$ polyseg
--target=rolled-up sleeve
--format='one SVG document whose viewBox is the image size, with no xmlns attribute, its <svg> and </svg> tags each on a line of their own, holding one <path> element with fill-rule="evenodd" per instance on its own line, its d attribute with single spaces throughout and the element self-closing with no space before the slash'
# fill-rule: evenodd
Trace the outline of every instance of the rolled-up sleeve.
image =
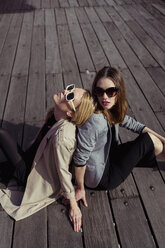
<svg viewBox="0 0 165 248">
<path fill-rule="evenodd" d="M 94 149 L 98 138 L 98 133 L 96 128 L 95 127 L 95 123 L 93 117 L 91 117 L 84 125 L 78 128 L 77 137 L 77 147 L 73 156 L 74 166 L 80 167 L 85 166 L 89 158 L 91 153 Z"/>
<path fill-rule="evenodd" d="M 126 115 L 124 120 L 120 125 L 120 126 L 132 131 L 139 134 L 141 133 L 145 126 L 145 125 L 137 121 L 133 118 L 127 115 Z"/>
<path fill-rule="evenodd" d="M 73 144 L 71 145 L 68 140 L 64 140 L 63 142 L 58 143 L 54 142 L 53 146 L 54 150 L 54 154 L 56 161 L 57 170 L 58 174 L 61 183 L 62 191 L 63 196 L 68 199 L 75 197 L 75 191 L 71 179 L 72 181 L 72 175 L 69 171 L 69 166 L 72 159 L 73 153 L 75 149 L 75 144 Z"/>
</svg>

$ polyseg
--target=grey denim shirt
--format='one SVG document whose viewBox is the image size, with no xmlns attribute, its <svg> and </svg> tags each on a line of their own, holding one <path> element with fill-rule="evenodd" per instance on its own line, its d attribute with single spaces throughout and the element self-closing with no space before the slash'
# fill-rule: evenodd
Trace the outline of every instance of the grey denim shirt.
<svg viewBox="0 0 165 248">
<path fill-rule="evenodd" d="M 77 148 L 74 154 L 73 159 L 75 166 L 86 166 L 85 179 L 85 185 L 91 188 L 97 187 L 102 177 L 108 157 L 110 149 L 112 138 L 110 125 L 109 125 L 107 120 L 103 114 L 93 114 L 86 122 L 85 124 L 78 128 L 77 139 Z M 130 116 L 126 115 L 124 121 L 120 124 L 115 126 L 115 136 L 114 138 L 117 143 L 119 139 L 119 125 L 136 133 L 140 134 L 144 127 L 146 126 L 139 122 L 138 122 Z"/>
</svg>

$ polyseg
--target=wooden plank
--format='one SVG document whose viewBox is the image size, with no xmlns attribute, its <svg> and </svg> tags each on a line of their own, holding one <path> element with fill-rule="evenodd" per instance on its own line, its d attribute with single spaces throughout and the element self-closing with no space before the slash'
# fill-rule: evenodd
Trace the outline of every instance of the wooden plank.
<svg viewBox="0 0 165 248">
<path fill-rule="evenodd" d="M 31 4 L 30 9 L 34 9 L 32 10 L 37 9 L 41 8 L 41 1 L 43 0 L 31 0 Z"/>
<path fill-rule="evenodd" d="M 51 108 L 53 105 L 54 107 L 53 94 L 56 93 L 60 92 L 64 90 L 63 80 L 62 78 L 62 74 L 50 74 L 46 75 L 46 112 L 48 112 L 49 108 Z"/>
<path fill-rule="evenodd" d="M 159 111 L 163 111 L 165 104 L 164 102 L 165 100 L 162 94 L 158 88 L 156 86 L 152 79 L 147 72 L 133 52 L 128 45 L 124 39 L 121 34 L 113 23 L 105 23 L 107 30 L 111 36 L 119 50 L 126 62 L 132 73 L 136 79 L 140 87 L 142 88 L 145 95 L 152 106 L 155 112 Z M 160 96 L 161 100 L 160 102 L 154 93 L 157 92 L 156 94 Z M 143 81 L 144 82 L 146 83 L 144 85 Z M 109 9 L 108 7 L 108 11 L 109 13 Z"/>
<path fill-rule="evenodd" d="M 106 3 L 110 6 L 115 6 L 116 4 L 114 0 L 105 0 Z M 122 2 L 123 4 L 123 2 L 119 0 L 120 1 L 117 0 L 117 4 L 120 4 Z"/>
<path fill-rule="evenodd" d="M 96 0 L 97 5 L 100 6 L 105 6 L 106 4 L 107 3 L 103 0 Z"/>
<path fill-rule="evenodd" d="M 28 76 L 13 76 L 11 80 L 10 88 L 9 89 L 8 98 L 3 118 L 5 120 L 2 125 L 10 134 L 19 145 L 21 145 L 22 141 L 23 128 L 24 118 L 24 112 L 26 100 L 27 77 Z"/>
<path fill-rule="evenodd" d="M 66 16 L 65 11 L 63 8 L 56 8 L 55 11 L 56 17 L 56 21 L 57 25 L 63 25 L 67 24 Z"/>
<path fill-rule="evenodd" d="M 122 69 L 126 68 L 126 66 L 116 47 L 114 43 L 110 37 L 108 33 L 103 25 L 100 20 L 93 8 L 86 8 L 86 10 L 88 17 L 89 18 L 96 33 L 103 48 L 107 58 L 108 58 L 109 62 L 111 65 Z M 101 8 L 95 8 L 98 14 L 102 17 L 102 14 L 100 14 L 100 10 L 104 12 L 104 9 L 100 7 Z"/>
<path fill-rule="evenodd" d="M 55 8 L 60 7 L 59 2 L 58 0 L 50 0 L 50 2 L 51 8 Z"/>
<path fill-rule="evenodd" d="M 70 9 L 66 9 L 66 13 L 68 21 L 69 28 L 72 40 L 78 63 L 80 72 L 85 72 L 86 70 L 93 71 L 94 69 L 94 67 L 89 53 L 82 33 L 76 16 L 74 9 L 68 8 Z"/>
<path fill-rule="evenodd" d="M 69 4 L 67 0 L 59 0 L 60 6 L 61 7 L 69 7 Z"/>
<path fill-rule="evenodd" d="M 165 68 L 165 59 L 164 52 L 162 50 L 151 38 L 142 28 L 137 22 L 130 20 L 131 21 L 127 21 L 127 24 L 130 28 L 135 34 L 148 50 L 160 65 L 164 70 Z"/>
<path fill-rule="evenodd" d="M 24 17 L 21 31 L 16 56 L 13 70 L 12 75 L 19 76 L 27 76 L 28 74 L 30 57 L 31 45 L 32 34 L 33 18 L 34 20 L 33 12 L 29 12 L 31 13 L 24 13 Z M 21 60 L 21 64 L 20 62 Z"/>
<path fill-rule="evenodd" d="M 78 7 L 79 5 L 77 0 L 68 0 L 70 7 Z"/>
<path fill-rule="evenodd" d="M 21 14 L 14 14 L 12 20 L 9 30 L 7 34 L 5 43 L 3 47 L 0 58 L 0 78 L 2 83 L 0 85 L 0 92 L 3 92 L 3 94 L 1 94 L 1 102 L 0 106 L 1 110 L 0 118 L 2 119 L 2 117 L 8 92 L 10 81 L 10 76 L 12 69 L 15 55 L 18 41 L 21 27 L 22 23 L 23 15 Z"/>
<path fill-rule="evenodd" d="M 86 195 L 88 204 L 88 208 L 81 205 L 81 207 L 83 218 L 83 225 L 84 239 L 85 247 L 91 248 L 95 247 L 100 248 L 109 247 L 118 248 L 118 242 L 113 222 L 112 214 L 110 208 L 108 199 L 107 192 L 103 191 L 98 191 L 86 190 Z"/>
<path fill-rule="evenodd" d="M 127 98 L 135 117 L 136 117 L 137 120 L 143 123 L 147 126 L 164 136 L 164 132 L 160 124 L 154 114 L 154 113 L 149 104 L 140 88 L 138 87 L 137 83 L 132 75 L 129 70 L 122 71 L 126 87 L 127 94 Z M 125 129 L 124 132 L 126 131 Z M 133 91 L 133 95 L 132 93 Z"/>
<path fill-rule="evenodd" d="M 164 231 L 165 219 L 164 215 L 165 207 L 165 201 L 164 197 L 161 197 L 165 194 L 165 190 L 164 183 L 159 173 L 156 169 L 148 168 L 135 168 L 133 172 L 137 185 L 139 191 L 145 208 L 147 212 L 148 217 L 151 224 L 154 235 L 158 244 L 158 247 L 163 248 L 165 240 L 164 235 Z"/>
<path fill-rule="evenodd" d="M 161 13 L 165 16 L 165 7 L 159 4 L 153 4 L 151 5 L 155 8 Z"/>
<path fill-rule="evenodd" d="M 143 28 L 152 38 L 160 47 L 164 52 L 165 50 L 165 38 L 144 18 L 143 17 L 140 13 L 138 13 L 136 9 L 129 5 L 128 7 L 127 5 L 127 9 L 130 15 L 132 15 L 134 18 Z"/>
<path fill-rule="evenodd" d="M 96 73 L 95 72 L 91 72 L 87 70 L 85 73 L 81 73 L 81 76 L 83 84 L 83 88 L 87 89 L 91 91 L 92 85 L 92 83 L 94 79 Z"/>
<path fill-rule="evenodd" d="M 57 34 L 56 25 L 55 21 L 54 10 L 52 9 L 48 10 L 45 10 L 45 21 L 46 39 L 46 74 L 53 73 L 61 73 L 62 69 L 61 68 L 61 61 L 60 56 L 58 39 Z"/>
<path fill-rule="evenodd" d="M 119 236 L 122 247 L 132 248 L 133 247 L 144 247 L 148 248 L 155 247 L 155 244 L 153 240 L 151 231 L 150 230 L 141 204 L 139 198 L 125 198 L 121 199 L 116 199 L 111 201 L 112 206 L 114 215 L 115 223 L 116 223 Z"/>
<path fill-rule="evenodd" d="M 11 14 L 7 14 L 9 15 L 2 15 L 0 21 L 0 28 L 1 32 L 0 39 L 0 55 L 2 50 L 2 49 L 4 45 L 7 35 L 10 25 L 13 15 Z"/>
<path fill-rule="evenodd" d="M 60 48 L 61 57 L 62 65 L 62 69 L 64 77 L 64 82 L 66 82 L 66 84 L 71 83 L 71 82 L 76 84 L 76 87 L 82 87 L 81 81 L 78 68 L 73 49 L 71 39 L 69 33 L 68 26 L 66 25 L 58 25 L 57 29 L 58 29 L 59 44 Z"/>
<path fill-rule="evenodd" d="M 162 14 L 156 9 L 152 6 L 152 4 L 143 3 L 142 5 L 147 11 L 151 13 L 151 15 L 158 19 L 163 25 L 163 20 L 165 20 L 165 16 Z"/>
<path fill-rule="evenodd" d="M 157 68 L 147 68 L 147 70 L 150 74 L 153 79 L 164 95 L 165 95 L 165 86 L 164 82 L 165 76 L 165 71 L 163 70 L 161 70 L 163 69 L 159 67 Z"/>
<path fill-rule="evenodd" d="M 87 15 L 84 8 L 75 8 L 75 11 L 80 24 L 89 24 L 90 23 Z"/>
<path fill-rule="evenodd" d="M 46 9 L 49 8 L 50 8 L 50 0 L 42 0 L 41 3 L 41 7 Z"/>
<path fill-rule="evenodd" d="M 91 6 L 97 6 L 97 4 L 96 0 L 87 0 L 90 7 Z"/>
<path fill-rule="evenodd" d="M 10 248 L 12 244 L 12 234 L 14 226 L 14 222 L 2 209 L 0 212 L 0 235 L 1 243 L 1 247 L 6 248 Z"/>
<path fill-rule="evenodd" d="M 47 210 L 45 207 L 44 209 L 22 220 L 15 222 L 15 227 L 13 239 L 13 246 L 11 247 L 16 248 L 29 247 L 34 248 L 38 247 L 47 248 Z"/>
<path fill-rule="evenodd" d="M 56 247 L 59 248 L 65 248 L 70 247 L 68 248 L 74 247 L 79 248 L 83 248 L 82 233 L 80 232 L 78 233 L 74 232 L 73 227 L 69 220 L 68 215 L 68 210 L 66 207 L 59 203 L 56 202 L 48 206 L 48 238 L 49 242 L 48 243 L 50 248 Z"/>
<path fill-rule="evenodd" d="M 34 135 L 33 130 L 35 131 L 36 129 L 35 127 L 31 129 L 30 127 L 34 125 L 38 127 L 42 126 L 44 118 L 45 118 L 45 54 L 44 49 L 45 51 L 44 36 L 44 23 L 44 12 L 41 10 L 36 10 L 35 12 L 35 16 L 33 30 L 33 36 L 31 52 L 31 60 L 29 72 L 29 79 L 27 93 L 27 97 L 25 115 L 25 127 L 24 144 L 33 138 L 31 135 Z M 29 127 L 29 133 L 31 130 L 32 134 L 28 133 L 28 129 Z"/>
<path fill-rule="evenodd" d="M 165 133 L 165 112 L 160 112 L 156 113 L 156 115 L 160 123 L 161 124 L 164 131 Z"/>
<path fill-rule="evenodd" d="M 88 6 L 88 4 L 87 0 L 83 0 L 79 1 L 79 6 L 83 7 L 84 6 Z"/>
<path fill-rule="evenodd" d="M 158 65 L 157 62 L 156 62 L 148 51 L 136 37 L 134 34 L 121 18 L 119 14 L 112 8 L 111 9 L 111 17 L 114 22 L 130 46 L 134 51 L 139 59 L 140 59 L 144 66 L 148 67 L 149 66 L 156 66 Z M 119 7 L 115 7 L 116 9 Z M 120 14 L 120 9 L 119 12 Z"/>
</svg>

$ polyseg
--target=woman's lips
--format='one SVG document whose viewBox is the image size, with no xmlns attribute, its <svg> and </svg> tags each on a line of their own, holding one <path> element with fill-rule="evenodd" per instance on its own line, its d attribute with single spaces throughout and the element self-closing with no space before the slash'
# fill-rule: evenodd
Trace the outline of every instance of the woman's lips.
<svg viewBox="0 0 165 248">
<path fill-rule="evenodd" d="M 108 106 L 110 103 L 111 102 L 106 101 L 102 101 L 102 105 L 104 106 Z"/>
</svg>

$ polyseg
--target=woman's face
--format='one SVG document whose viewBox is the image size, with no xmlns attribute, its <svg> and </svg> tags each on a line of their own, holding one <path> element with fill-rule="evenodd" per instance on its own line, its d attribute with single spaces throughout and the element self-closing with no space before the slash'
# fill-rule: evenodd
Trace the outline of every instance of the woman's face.
<svg viewBox="0 0 165 248">
<path fill-rule="evenodd" d="M 68 93 L 65 89 L 63 92 L 59 92 L 59 93 L 54 95 L 53 97 L 55 105 L 55 111 L 60 111 L 64 113 L 70 112 L 73 111 L 73 107 L 71 103 L 71 102 L 66 100 L 66 94 Z M 73 103 L 75 107 L 75 108 L 81 103 L 81 99 L 85 91 L 85 90 L 80 88 L 76 88 L 72 91 L 74 91 L 74 98 Z"/>
<path fill-rule="evenodd" d="M 97 96 L 98 100 L 100 104 L 103 108 L 103 109 L 107 109 L 108 110 L 112 108 L 115 104 L 117 99 L 117 93 L 115 96 L 111 97 L 108 96 L 106 92 L 104 92 L 102 96 Z M 105 78 L 102 78 L 97 82 L 96 87 L 100 87 L 101 89 L 105 90 L 112 87 L 116 87 L 114 83 L 111 79 L 107 78 L 103 77 Z"/>
</svg>

